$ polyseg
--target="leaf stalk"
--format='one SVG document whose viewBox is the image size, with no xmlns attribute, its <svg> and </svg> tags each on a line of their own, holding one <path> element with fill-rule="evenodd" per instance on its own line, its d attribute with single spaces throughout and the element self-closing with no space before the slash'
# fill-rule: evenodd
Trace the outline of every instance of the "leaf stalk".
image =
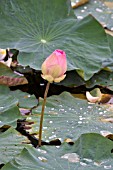
<svg viewBox="0 0 113 170">
<path fill-rule="evenodd" d="M 48 92 L 50 86 L 50 82 L 48 82 L 46 86 L 45 93 L 44 92 L 44 97 L 42 105 L 41 116 L 40 121 L 39 134 L 38 146 L 40 147 L 41 145 L 42 137 L 42 133 L 43 123 L 44 113 L 46 102 L 46 100 Z"/>
</svg>

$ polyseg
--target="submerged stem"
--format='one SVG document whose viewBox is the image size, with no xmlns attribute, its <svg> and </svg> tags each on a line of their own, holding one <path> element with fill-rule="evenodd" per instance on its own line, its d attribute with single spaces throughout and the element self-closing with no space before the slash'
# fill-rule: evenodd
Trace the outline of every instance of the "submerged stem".
<svg viewBox="0 0 113 170">
<path fill-rule="evenodd" d="M 40 122 L 39 133 L 39 137 L 38 146 L 41 146 L 42 134 L 43 122 L 44 112 L 46 101 L 47 96 L 50 84 L 50 82 L 48 82 L 46 86 L 45 93 L 44 94 L 44 98 L 42 106 L 41 115 Z"/>
</svg>

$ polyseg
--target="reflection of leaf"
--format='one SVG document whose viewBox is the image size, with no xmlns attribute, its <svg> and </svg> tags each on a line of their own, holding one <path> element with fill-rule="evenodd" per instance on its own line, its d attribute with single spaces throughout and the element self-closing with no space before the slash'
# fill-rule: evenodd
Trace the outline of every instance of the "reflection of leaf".
<svg viewBox="0 0 113 170">
<path fill-rule="evenodd" d="M 9 163 L 8 163 L 1 169 L 4 170 L 20 170 L 24 169 L 29 170 L 36 170 L 34 169 L 43 170 L 41 169 L 48 170 L 54 170 L 52 169 L 59 170 L 79 170 L 89 170 L 87 169 L 94 170 L 98 170 L 96 169 L 102 170 L 107 167 L 113 168 L 113 156 L 111 152 L 113 148 L 113 142 L 106 138 L 105 138 L 98 134 L 94 134 L 93 133 L 89 134 L 85 134 L 81 135 L 79 139 L 77 140 L 73 146 L 71 146 L 67 144 L 63 144 L 60 148 L 54 147 L 53 146 L 43 147 L 36 149 L 29 147 L 24 148 L 22 151 L 16 158 Z"/>
<path fill-rule="evenodd" d="M 70 6 L 66 4 L 67 0 L 54 0 L 54 4 L 52 0 L 29 0 L 29 4 L 27 1 L 19 0 L 12 1 L 6 0 L 7 1 L 1 0 L 0 13 L 0 20 L 1 18 L 0 27 L 0 46 L 3 48 L 15 48 L 19 50 L 18 60 L 20 64 L 26 66 L 28 65 L 33 68 L 39 70 L 41 65 L 47 56 L 48 56 L 56 49 L 61 49 L 66 51 L 68 63 L 68 70 L 72 70 L 77 69 L 81 70 L 84 74 L 84 79 L 87 80 L 102 68 L 104 67 L 102 64 L 104 60 L 109 59 L 110 55 L 110 51 L 108 41 L 104 30 L 100 24 L 91 16 L 88 16 L 82 20 L 77 20 L 73 12 L 70 8 Z M 5 28 L 4 25 L 8 25 Z"/>
</svg>

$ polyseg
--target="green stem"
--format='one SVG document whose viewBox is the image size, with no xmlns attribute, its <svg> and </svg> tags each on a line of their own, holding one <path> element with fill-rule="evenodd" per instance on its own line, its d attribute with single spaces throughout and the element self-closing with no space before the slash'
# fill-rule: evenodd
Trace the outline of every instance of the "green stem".
<svg viewBox="0 0 113 170">
<path fill-rule="evenodd" d="M 44 94 L 44 98 L 42 106 L 41 114 L 40 123 L 39 133 L 39 137 L 38 146 L 41 146 L 42 137 L 42 133 L 43 123 L 44 112 L 46 101 L 47 96 L 50 84 L 50 82 L 48 82 L 46 86 L 45 93 Z"/>
</svg>

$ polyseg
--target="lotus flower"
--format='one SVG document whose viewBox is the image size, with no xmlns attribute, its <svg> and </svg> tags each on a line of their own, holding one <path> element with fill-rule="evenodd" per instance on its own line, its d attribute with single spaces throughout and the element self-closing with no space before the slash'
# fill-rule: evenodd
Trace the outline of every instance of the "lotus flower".
<svg viewBox="0 0 113 170">
<path fill-rule="evenodd" d="M 65 53 L 63 50 L 58 49 L 56 50 L 48 57 L 47 58 L 43 63 L 41 69 L 42 69 L 42 73 L 44 74 L 41 75 L 43 79 L 44 79 L 51 83 L 54 82 L 59 82 L 63 80 L 66 76 L 66 74 L 63 74 L 66 72 L 67 68 L 66 54 Z"/>
</svg>

